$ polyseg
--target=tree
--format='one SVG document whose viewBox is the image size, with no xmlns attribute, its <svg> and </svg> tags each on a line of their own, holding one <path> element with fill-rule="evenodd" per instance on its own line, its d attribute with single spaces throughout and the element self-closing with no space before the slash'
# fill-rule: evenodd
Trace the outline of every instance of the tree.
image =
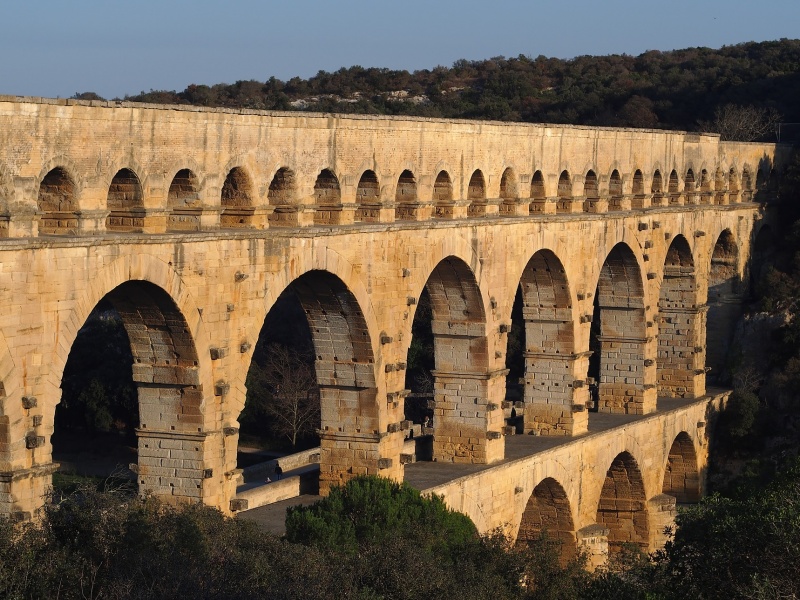
<svg viewBox="0 0 800 600">
<path fill-rule="evenodd" d="M 727 104 L 716 109 L 712 123 L 700 123 L 704 128 L 720 134 L 722 140 L 727 141 L 731 140 L 740 141 L 757 141 L 775 133 L 775 128 L 782 118 L 774 108 L 747 106 L 742 106 Z"/>
<path fill-rule="evenodd" d="M 267 346 L 257 383 L 260 392 L 252 400 L 258 404 L 265 416 L 271 420 L 270 427 L 274 433 L 287 439 L 294 449 L 301 437 L 313 434 L 320 424 L 320 406 L 319 393 L 313 363 L 305 359 L 299 351 L 280 344 L 274 343 Z"/>
</svg>

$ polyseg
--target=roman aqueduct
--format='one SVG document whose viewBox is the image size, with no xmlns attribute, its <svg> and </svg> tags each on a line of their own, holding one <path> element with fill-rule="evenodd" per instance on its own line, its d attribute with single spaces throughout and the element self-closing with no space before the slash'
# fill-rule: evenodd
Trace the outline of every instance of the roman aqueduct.
<svg viewBox="0 0 800 600">
<path fill-rule="evenodd" d="M 469 513 L 483 530 L 501 526 L 524 538 L 545 527 L 588 544 L 630 540 L 652 548 L 658 541 L 657 524 L 676 502 L 694 502 L 702 492 L 710 419 L 724 394 L 706 394 L 706 371 L 720 368 L 738 302 L 746 289 L 755 240 L 768 229 L 764 214 L 788 150 L 773 144 L 720 142 L 718 136 L 664 131 L 249 111 L 0 97 L 0 512 L 27 519 L 42 505 L 54 470 L 50 440 L 63 372 L 73 343 L 92 309 L 105 298 L 120 313 L 130 340 L 139 395 L 138 470 L 140 490 L 178 501 L 200 501 L 228 512 L 236 494 L 238 425 L 253 348 L 269 310 L 283 293 L 293 293 L 307 316 L 313 339 L 322 413 L 320 491 L 362 472 L 403 479 L 405 372 L 415 310 L 423 288 L 430 294 L 435 345 L 433 454 L 437 464 L 496 464 L 476 475 L 436 486 L 452 505 Z M 513 304 L 519 291 L 525 327 L 524 428 L 528 439 L 554 440 L 535 460 L 509 456 L 504 415 L 507 342 Z M 630 416 L 609 434 L 594 431 L 593 419 Z M 597 363 L 597 413 L 590 413 L 590 361 Z"/>
</svg>

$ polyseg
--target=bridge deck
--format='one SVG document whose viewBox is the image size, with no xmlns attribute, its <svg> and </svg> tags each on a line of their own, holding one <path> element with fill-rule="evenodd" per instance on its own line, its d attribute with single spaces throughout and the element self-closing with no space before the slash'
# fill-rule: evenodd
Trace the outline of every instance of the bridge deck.
<svg viewBox="0 0 800 600">
<path fill-rule="evenodd" d="M 573 437 L 548 437 L 525 435 L 506 436 L 505 459 L 488 465 L 460 464 L 424 461 L 405 465 L 405 481 L 415 488 L 422 490 L 427 490 L 454 480 L 503 465 L 516 460 L 527 458 L 559 446 L 580 442 L 591 436 L 636 422 L 645 420 L 695 403 L 707 401 L 709 397 L 727 391 L 722 389 L 708 388 L 708 395 L 698 399 L 658 398 L 657 412 L 644 415 L 631 415 L 600 413 L 591 413 L 589 417 L 589 432 Z M 266 531 L 279 535 L 285 533 L 285 514 L 288 507 L 311 504 L 319 499 L 317 495 L 303 495 L 298 497 L 239 513 L 238 517 L 255 522 Z"/>
</svg>

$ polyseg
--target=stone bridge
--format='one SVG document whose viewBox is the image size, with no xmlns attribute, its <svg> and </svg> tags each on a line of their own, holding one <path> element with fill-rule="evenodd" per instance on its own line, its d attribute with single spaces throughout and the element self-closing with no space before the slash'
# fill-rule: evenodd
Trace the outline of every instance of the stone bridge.
<svg viewBox="0 0 800 600">
<path fill-rule="evenodd" d="M 507 341 L 516 297 L 524 322 L 524 430 L 544 436 L 582 436 L 587 432 L 590 406 L 604 414 L 648 415 L 657 411 L 657 397 L 700 398 L 705 394 L 706 366 L 720 368 L 739 299 L 746 289 L 755 239 L 768 235 L 763 215 L 788 151 L 781 146 L 722 142 L 714 135 L 643 130 L 249 111 L 0 97 L 0 512 L 26 518 L 41 505 L 54 469 L 50 442 L 63 372 L 71 347 L 88 315 L 104 299 L 122 316 L 131 345 L 139 397 L 138 470 L 140 490 L 175 500 L 200 501 L 227 511 L 235 494 L 238 421 L 245 402 L 245 379 L 260 329 L 279 296 L 290 294 L 305 310 L 314 343 L 321 400 L 321 490 L 362 472 L 403 479 L 405 372 L 416 306 L 424 289 L 430 294 L 435 345 L 434 457 L 438 463 L 490 464 L 504 459 L 506 451 L 505 402 Z M 636 455 L 624 434 L 612 463 L 595 464 L 592 453 L 574 454 L 563 472 L 630 465 L 635 455 L 643 472 L 667 459 Z M 695 426 L 666 428 L 667 444 L 701 449 Z M 530 493 L 538 481 L 513 485 Z"/>
</svg>

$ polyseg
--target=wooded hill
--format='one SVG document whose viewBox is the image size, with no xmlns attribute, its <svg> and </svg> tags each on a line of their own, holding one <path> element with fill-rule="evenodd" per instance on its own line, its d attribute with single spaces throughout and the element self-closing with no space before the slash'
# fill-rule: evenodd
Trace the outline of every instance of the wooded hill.
<svg viewBox="0 0 800 600">
<path fill-rule="evenodd" d="M 499 57 L 478 61 L 459 60 L 450 68 L 441 66 L 413 72 L 355 66 L 331 73 L 323 71 L 307 80 L 296 77 L 286 82 L 273 77 L 266 81 L 239 81 L 233 84 L 191 85 L 182 91 L 152 91 L 124 98 L 128 101 L 255 109 L 400 115 L 655 128 L 696 131 L 718 129 L 719 113 L 725 106 L 755 107 L 766 120 L 800 123 L 800 40 L 786 40 L 744 43 L 719 49 L 695 48 L 665 52 L 651 51 L 638 55 L 583 56 L 568 60 L 539 56 Z M 767 126 L 763 139 L 774 139 L 772 128 Z M 77 94 L 76 98 L 98 98 L 93 93 Z M 734 133 L 727 136 L 740 139 L 744 135 Z"/>
</svg>

